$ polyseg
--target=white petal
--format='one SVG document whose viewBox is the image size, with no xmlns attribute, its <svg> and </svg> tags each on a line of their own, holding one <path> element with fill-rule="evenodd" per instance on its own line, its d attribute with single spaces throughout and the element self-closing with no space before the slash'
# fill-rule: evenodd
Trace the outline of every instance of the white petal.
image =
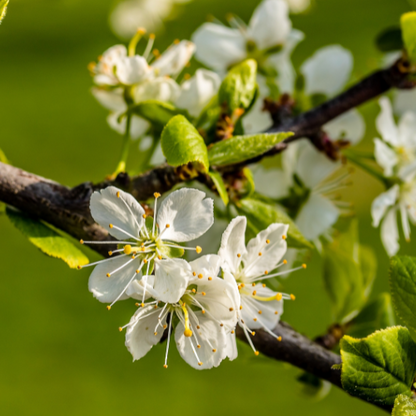
<svg viewBox="0 0 416 416">
<path fill-rule="evenodd" d="M 329 97 L 333 96 L 341 90 L 349 79 L 353 65 L 353 57 L 350 51 L 338 45 L 331 45 L 322 48 L 316 51 L 313 56 L 306 60 L 301 67 L 301 71 L 305 78 L 305 91 L 308 96 L 317 93 L 324 94 Z"/>
<path fill-rule="evenodd" d="M 204 282 L 208 277 L 214 278 L 218 276 L 220 269 L 222 261 L 221 257 L 217 255 L 204 255 L 189 263 L 191 267 L 192 271 L 195 275 L 192 280 L 196 279 L 197 281 L 204 278 Z M 202 278 L 197 277 L 202 274 Z"/>
<path fill-rule="evenodd" d="M 363 117 L 355 108 L 334 119 L 328 123 L 326 123 L 323 127 L 330 137 L 330 138 L 335 140 L 340 138 L 344 138 L 350 141 L 350 143 L 354 145 L 358 143 L 364 136 L 365 132 L 365 122 Z"/>
<path fill-rule="evenodd" d="M 126 295 L 127 295 L 131 298 L 142 301 L 143 297 L 144 289 L 144 279 L 146 279 L 146 293 L 144 299 L 146 300 L 151 297 L 156 298 L 158 294 L 153 288 L 154 284 L 155 276 L 153 275 L 148 275 L 140 280 L 135 280 L 131 283 L 126 291 Z M 147 270 L 144 268 L 144 272 Z"/>
<path fill-rule="evenodd" d="M 136 86 L 134 94 L 135 102 L 138 103 L 148 100 L 155 100 L 167 102 L 174 102 L 179 94 L 179 86 L 173 79 L 164 77 L 159 77 L 144 82 Z"/>
<path fill-rule="evenodd" d="M 381 111 L 376 120 L 377 129 L 382 136 L 383 140 L 389 143 L 394 146 L 399 146 L 399 134 L 393 117 L 393 113 L 389 98 L 383 97 L 379 100 L 379 104 L 381 108 Z"/>
<path fill-rule="evenodd" d="M 396 209 L 394 208 L 389 210 L 382 223 L 381 228 L 381 237 L 382 241 L 387 253 L 390 257 L 396 254 L 400 247 L 399 242 L 398 244 L 399 236 L 396 215 Z"/>
<path fill-rule="evenodd" d="M 406 148 L 411 148 L 415 154 L 416 148 L 416 114 L 409 111 L 404 114 L 401 118 L 398 126 L 400 142 L 400 145 Z M 412 150 L 408 149 L 409 153 Z"/>
<path fill-rule="evenodd" d="M 232 220 L 222 235 L 221 244 L 218 254 L 223 260 L 222 268 L 227 271 L 233 274 L 237 272 L 243 256 L 246 252 L 245 241 L 245 234 L 247 222 L 246 217 L 238 216 Z"/>
<path fill-rule="evenodd" d="M 375 147 L 374 152 L 377 163 L 384 169 L 384 175 L 388 177 L 393 175 L 393 169 L 399 162 L 398 156 L 394 150 L 384 142 L 377 138 L 374 141 Z"/>
<path fill-rule="evenodd" d="M 176 303 L 183 295 L 188 285 L 190 277 L 193 275 L 189 263 L 182 259 L 175 258 L 173 259 L 168 258 L 161 260 L 156 260 L 156 267 L 154 289 L 158 294 L 157 299 L 163 302 L 170 303 Z"/>
<path fill-rule="evenodd" d="M 159 322 L 158 317 L 161 310 L 155 310 L 153 306 L 151 305 L 138 309 L 131 319 L 130 323 L 133 323 L 127 328 L 126 335 L 125 345 L 133 357 L 133 361 L 138 360 L 147 354 L 147 353 L 152 347 L 160 342 L 164 331 L 160 326 L 154 336 L 155 329 Z M 166 318 L 161 321 L 162 327 L 166 322 Z"/>
<path fill-rule="evenodd" d="M 126 287 L 135 274 L 136 270 L 140 267 L 140 260 L 133 261 L 122 269 L 108 277 L 107 274 L 125 265 L 125 264 L 132 259 L 128 256 L 116 256 L 114 258 L 97 265 L 91 274 L 89 280 L 89 291 L 93 294 L 95 298 L 104 303 L 110 303 L 116 300 Z M 129 297 L 126 293 L 120 297 L 120 301 L 126 299 Z M 138 275 L 136 279 L 140 279 L 140 275 Z"/>
<path fill-rule="evenodd" d="M 137 202 L 133 196 L 115 187 L 111 186 L 97 192 L 97 191 L 91 196 L 90 205 L 91 214 L 95 221 L 108 231 L 111 235 L 120 240 L 132 238 L 128 235 L 132 235 L 139 238 L 140 229 L 144 221 L 142 216 L 145 212 L 141 205 Z M 114 227 L 110 229 L 109 224 L 111 224 L 125 231 L 124 233 Z M 116 197 L 119 191 L 120 197 Z"/>
<path fill-rule="evenodd" d="M 406 204 L 402 203 L 400 205 L 400 210 L 401 218 L 403 233 L 407 242 L 411 241 L 410 240 L 410 227 Z"/>
<path fill-rule="evenodd" d="M 179 108 L 186 109 L 192 116 L 197 117 L 217 92 L 221 81 L 220 77 L 214 72 L 203 69 L 198 69 L 193 77 L 182 84 L 180 93 L 175 105 Z"/>
<path fill-rule="evenodd" d="M 147 78 L 150 73 L 150 69 L 147 63 L 146 59 L 140 56 L 136 56 L 132 57 L 124 57 L 117 63 L 116 68 L 116 74 L 121 83 L 126 85 L 130 85 L 135 84 L 141 82 Z"/>
<path fill-rule="evenodd" d="M 117 78 L 114 74 L 114 69 L 121 59 L 127 56 L 127 48 L 123 45 L 114 45 L 114 46 L 105 51 L 100 58 L 95 70 L 97 74 L 94 78 L 94 82 L 99 85 L 117 85 L 119 82 Z"/>
<path fill-rule="evenodd" d="M 310 5 L 310 0 L 285 0 L 286 2 L 289 6 L 291 12 L 294 13 L 300 13 L 306 10 Z"/>
<path fill-rule="evenodd" d="M 179 74 L 190 60 L 195 50 L 195 44 L 192 42 L 186 40 L 182 40 L 179 44 L 172 46 L 168 49 L 152 64 L 152 68 L 155 69 L 156 76 L 162 76 L 169 75 L 175 77 Z"/>
<path fill-rule="evenodd" d="M 209 198 L 204 199 L 206 195 L 204 192 L 195 189 L 187 188 L 183 188 L 171 193 L 162 203 L 157 216 L 157 220 L 160 230 L 165 230 L 163 234 L 163 240 L 169 240 L 177 242 L 184 242 L 193 240 L 204 234 L 212 225 L 214 221 L 213 210 L 213 200 Z M 167 224 L 169 224 L 169 228 L 165 229 Z"/>
<path fill-rule="evenodd" d="M 105 108 L 111 111 L 118 112 L 124 112 L 127 110 L 127 106 L 124 100 L 123 96 L 123 92 L 122 88 L 118 88 L 110 90 L 105 89 L 97 87 L 92 87 L 91 91 L 96 100 Z"/>
<path fill-rule="evenodd" d="M 245 59 L 247 55 L 246 48 L 246 40 L 243 34 L 238 30 L 212 23 L 205 23 L 193 33 L 192 39 L 196 46 L 196 59 L 207 66 L 216 70 L 225 70 L 231 65 L 239 62 Z"/>
<path fill-rule="evenodd" d="M 235 333 L 232 334 L 230 333 L 226 335 L 226 347 L 225 351 L 226 357 L 228 357 L 230 361 L 232 361 L 238 357 L 238 351 L 237 346 L 236 337 Z"/>
<path fill-rule="evenodd" d="M 280 199 L 288 195 L 288 191 L 292 182 L 288 183 L 286 173 L 279 169 L 266 169 L 259 165 L 253 174 L 256 186 L 256 190 L 262 194 L 272 198 Z"/>
<path fill-rule="evenodd" d="M 259 50 L 266 49 L 280 44 L 284 44 L 291 30 L 292 25 L 288 15 L 289 10 L 287 4 L 282 0 L 264 0 L 255 10 L 249 24 L 248 37 L 254 40 Z"/>
<path fill-rule="evenodd" d="M 412 89 L 410 90 L 399 90 L 395 91 L 394 108 L 396 114 L 402 115 L 409 111 L 416 113 L 416 89 Z"/>
<path fill-rule="evenodd" d="M 130 137 L 134 140 L 145 134 L 150 127 L 150 123 L 146 120 L 140 117 L 134 115 L 132 118 L 130 128 Z M 127 121 L 125 116 L 119 117 L 125 112 L 124 111 L 111 113 L 107 116 L 107 121 L 110 127 L 121 135 L 125 135 L 126 125 Z"/>
<path fill-rule="evenodd" d="M 286 252 L 287 248 L 287 244 L 283 236 L 287 236 L 289 226 L 285 224 L 272 223 L 267 229 L 262 231 L 254 238 L 250 240 L 247 246 L 247 253 L 243 256 L 244 270 L 245 277 L 257 277 L 263 275 L 265 271 L 270 272 L 275 269 L 277 265 L 281 260 Z M 269 239 L 269 244 L 265 241 Z"/>
<path fill-rule="evenodd" d="M 296 218 L 296 222 L 302 234 L 309 240 L 313 240 L 329 229 L 338 219 L 340 213 L 336 206 L 329 200 L 320 195 L 315 194 L 311 194 L 307 201 L 301 209 Z"/>
<path fill-rule="evenodd" d="M 200 347 L 198 348 L 194 337 L 189 338 L 184 336 L 184 325 L 180 322 L 175 331 L 175 339 L 179 353 L 184 360 L 190 365 L 196 369 L 207 369 L 218 366 L 225 357 L 226 351 L 226 340 L 225 331 L 215 322 L 208 317 L 204 316 L 201 312 L 196 312 L 200 329 L 196 329 L 196 322 L 192 327 L 192 331 L 195 331 Z M 192 342 L 198 357 L 202 365 L 198 365 L 198 361 L 191 346 Z M 212 352 L 215 348 L 216 352 Z"/>
<path fill-rule="evenodd" d="M 398 198 L 400 190 L 398 185 L 395 185 L 387 191 L 381 194 L 372 202 L 371 211 L 373 222 L 373 226 L 377 228 L 381 220 L 385 214 L 388 208 L 394 206 Z"/>
<path fill-rule="evenodd" d="M 269 112 L 267 111 L 263 111 L 263 100 L 260 98 L 258 98 L 253 106 L 248 113 L 244 116 L 242 120 L 245 134 L 254 134 L 259 133 L 268 129 L 273 125 L 273 121 Z"/>
</svg>

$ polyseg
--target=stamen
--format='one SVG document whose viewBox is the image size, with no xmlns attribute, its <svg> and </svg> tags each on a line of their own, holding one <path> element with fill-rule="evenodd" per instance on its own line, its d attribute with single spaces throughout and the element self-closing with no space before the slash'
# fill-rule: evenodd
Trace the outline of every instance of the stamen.
<svg viewBox="0 0 416 416">
<path fill-rule="evenodd" d="M 122 232 L 128 236 L 132 238 L 137 241 L 139 241 L 139 239 L 131 234 L 124 230 L 119 227 L 112 224 L 109 224 L 109 228 L 113 228 Z M 119 243 L 118 241 L 117 243 Z"/>
<path fill-rule="evenodd" d="M 155 39 L 155 35 L 153 34 L 149 34 L 149 39 L 146 47 L 144 52 L 142 56 L 147 60 L 148 60 L 149 55 L 153 47 Z"/>
<path fill-rule="evenodd" d="M 91 263 L 87 264 L 87 265 L 78 266 L 78 269 L 81 269 L 87 267 L 95 266 L 95 265 L 110 261 L 111 260 L 113 260 L 113 258 L 108 258 L 106 259 L 101 260 Z M 126 255 L 122 254 L 124 255 L 117 256 L 120 257 L 125 257 Z"/>
<path fill-rule="evenodd" d="M 188 311 L 186 307 L 186 304 L 180 300 L 179 302 L 183 311 L 185 320 L 185 329 L 184 333 L 185 337 L 190 337 L 192 336 L 192 332 L 189 326 L 189 316 Z"/>
</svg>

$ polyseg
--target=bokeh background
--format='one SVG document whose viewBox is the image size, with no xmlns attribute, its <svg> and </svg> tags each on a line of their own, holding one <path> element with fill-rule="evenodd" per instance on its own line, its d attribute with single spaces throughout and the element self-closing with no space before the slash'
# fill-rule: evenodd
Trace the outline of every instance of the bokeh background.
<svg viewBox="0 0 416 416">
<path fill-rule="evenodd" d="M 10 225 L 5 216 L 0 216 L 0 320 L 1 330 L 0 353 L 0 414 L 13 416 L 88 415 L 116 416 L 138 414 L 224 415 L 231 414 L 341 415 L 345 414 L 372 415 L 381 411 L 334 388 L 326 399 L 317 402 L 302 394 L 302 386 L 295 380 L 300 370 L 253 354 L 245 345 L 239 344 L 240 358 L 233 362 L 226 361 L 217 369 L 199 372 L 182 362 L 175 348 L 171 348 L 169 370 L 163 368 L 164 345 L 156 346 L 146 358 L 133 364 L 118 327 L 128 321 L 135 308 L 131 302 L 121 302 L 109 313 L 87 290 L 88 270 L 72 271 L 61 261 L 47 258 Z M 71 186 L 88 180 L 99 181 L 115 167 L 121 143 L 120 137 L 108 128 L 105 121 L 106 111 L 97 104 L 89 92 L 92 83 L 86 66 L 108 47 L 118 42 L 108 27 L 108 16 L 112 0 L 11 0 L 7 16 L 0 28 L 0 147 L 16 166 Z M 299 64 L 317 48 L 332 43 L 339 43 L 352 51 L 356 59 L 352 82 L 378 67 L 382 56 L 374 48 L 374 38 L 381 29 L 398 23 L 400 14 L 411 9 L 406 0 L 315 0 L 312 9 L 305 14 L 293 16 L 293 26 L 305 32 L 306 40 L 294 51 L 294 63 Z M 315 253 L 307 272 L 293 274 L 284 283 L 284 289 L 297 294 L 297 301 L 286 306 L 284 318 L 301 332 L 313 337 L 324 332 L 331 322 L 330 306 L 323 287 L 319 256 Z M 259 0 L 195 0 L 181 7 L 177 19 L 166 24 L 166 32 L 157 38 L 157 47 L 162 50 L 175 38 L 188 38 L 210 13 L 222 19 L 227 12 L 235 12 L 247 21 Z M 362 242 L 373 246 L 380 261 L 373 295 L 388 290 L 388 260 L 379 241 L 378 231 L 370 227 L 369 203 L 382 189 L 378 183 L 363 172 L 356 172 L 354 190 L 349 193 L 356 205 Z M 371 149 L 377 105 L 373 102 L 360 108 L 368 121 L 365 141 L 360 145 L 361 149 Z M 401 253 L 415 253 L 412 243 L 402 248 Z M 89 251 L 91 260 L 97 257 Z"/>
</svg>

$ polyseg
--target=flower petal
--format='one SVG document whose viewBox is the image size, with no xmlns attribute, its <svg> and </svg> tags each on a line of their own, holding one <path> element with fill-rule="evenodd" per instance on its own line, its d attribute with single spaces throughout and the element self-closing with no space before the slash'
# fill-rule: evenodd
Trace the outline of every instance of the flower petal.
<svg viewBox="0 0 416 416">
<path fill-rule="evenodd" d="M 358 143 L 364 136 L 365 132 L 365 122 L 363 117 L 357 110 L 353 109 L 339 116 L 323 126 L 324 130 L 327 132 L 331 139 L 335 139 L 344 138 L 351 142 L 350 143 L 354 145 Z"/>
<path fill-rule="evenodd" d="M 398 156 L 394 150 L 384 142 L 376 137 L 374 140 L 375 147 L 374 152 L 376 161 L 384 170 L 384 175 L 388 177 L 393 175 L 393 169 L 399 162 Z"/>
<path fill-rule="evenodd" d="M 309 198 L 300 211 L 296 218 L 296 224 L 303 235 L 309 240 L 313 240 L 329 229 L 337 220 L 340 214 L 338 209 L 329 199 L 317 194 L 311 194 Z"/>
<path fill-rule="evenodd" d="M 373 226 L 377 228 L 381 220 L 385 214 L 388 208 L 394 206 L 399 196 L 400 189 L 399 191 L 399 185 L 395 185 L 387 191 L 381 194 L 372 202 L 371 211 L 373 222 Z"/>
<path fill-rule="evenodd" d="M 398 251 L 400 247 L 398 242 L 399 238 L 398 228 L 396 216 L 396 209 L 392 207 L 388 212 L 383 221 L 381 227 L 381 239 L 387 253 L 390 257 L 395 255 Z"/>
<path fill-rule="evenodd" d="M 401 147 L 402 146 L 405 148 L 411 148 L 415 153 L 416 149 L 416 114 L 409 111 L 408 110 L 401 118 L 399 122 L 398 128 Z"/>
<path fill-rule="evenodd" d="M 145 58 L 138 56 L 134 56 L 132 57 L 125 57 L 119 60 L 116 66 L 116 74 L 121 83 L 125 85 L 130 85 L 138 83 L 143 81 L 149 76 L 150 72 L 150 68 Z"/>
<path fill-rule="evenodd" d="M 204 255 L 189 263 L 191 267 L 192 271 L 196 275 L 190 280 L 195 280 L 197 281 L 202 279 L 207 280 L 208 277 L 215 278 L 218 276 L 220 269 L 222 261 L 221 257 L 217 255 Z"/>
<path fill-rule="evenodd" d="M 412 89 L 410 90 L 396 90 L 395 92 L 394 109 L 396 114 L 402 115 L 409 111 L 416 113 L 416 89 Z M 401 52 L 398 53 L 401 54 Z"/>
<path fill-rule="evenodd" d="M 218 254 L 223 260 L 222 268 L 230 273 L 235 274 L 238 270 L 243 256 L 246 252 L 245 241 L 245 234 L 247 222 L 246 217 L 238 216 L 232 220 L 222 235 L 221 244 Z"/>
<path fill-rule="evenodd" d="M 393 115 L 391 104 L 388 98 L 383 97 L 379 100 L 379 104 L 381 108 L 381 111 L 376 120 L 377 129 L 381 135 L 384 141 L 394 146 L 399 146 L 399 133 L 394 120 Z"/>
<path fill-rule="evenodd" d="M 258 233 L 256 237 L 250 240 L 247 246 L 247 252 L 243 257 L 244 268 L 243 271 L 246 278 L 262 276 L 266 271 L 270 272 L 274 270 L 286 252 L 287 248 L 286 240 L 282 238 L 287 236 L 289 226 L 284 224 L 273 223 L 266 229 Z"/>
<path fill-rule="evenodd" d="M 90 204 L 91 215 L 97 223 L 107 230 L 111 235 L 120 240 L 130 239 L 131 235 L 138 237 L 144 220 L 143 215 L 145 212 L 141 205 L 137 202 L 133 196 L 115 187 L 111 186 L 98 192 L 94 192 L 91 197 Z M 119 230 L 114 227 L 110 228 L 110 224 L 122 229 L 124 232 Z"/>
<path fill-rule="evenodd" d="M 98 87 L 92 87 L 91 91 L 95 99 L 105 108 L 111 111 L 124 113 L 127 109 L 127 106 L 124 100 L 123 96 L 123 92 L 122 88 L 118 88 L 110 90 L 105 89 Z"/>
<path fill-rule="evenodd" d="M 226 341 L 225 356 L 229 358 L 230 361 L 232 361 L 238 357 L 238 351 L 237 346 L 236 337 L 235 333 L 230 333 L 226 335 Z"/>
<path fill-rule="evenodd" d="M 114 74 L 114 69 L 121 59 L 127 56 L 127 48 L 123 45 L 115 45 L 105 51 L 100 58 L 98 63 L 95 69 L 96 74 L 97 74 L 94 78 L 94 82 L 98 85 L 115 85 L 119 84 L 119 80 L 117 78 Z"/>
<path fill-rule="evenodd" d="M 149 80 L 142 83 L 137 86 L 134 93 L 135 102 L 138 103 L 148 100 L 156 100 L 160 101 L 171 102 L 175 101 L 179 93 L 179 85 L 173 79 L 164 77 L 160 77 L 153 79 Z"/>
<path fill-rule="evenodd" d="M 192 39 L 196 46 L 196 59 L 207 66 L 213 69 L 223 71 L 227 69 L 231 65 L 237 63 L 245 59 L 247 55 L 246 48 L 246 41 L 245 37 L 239 30 L 212 23 L 203 23 L 196 31 L 193 35 Z"/>
<path fill-rule="evenodd" d="M 267 111 L 263 111 L 263 99 L 257 99 L 254 105 L 242 120 L 245 134 L 255 134 L 266 130 L 273 125 L 273 121 L 269 112 Z"/>
<path fill-rule="evenodd" d="M 148 130 L 151 124 L 146 120 L 140 117 L 133 115 L 131 120 L 130 131 L 130 137 L 134 140 L 145 134 Z M 120 119 L 120 117 L 125 111 L 120 112 L 110 113 L 107 118 L 107 122 L 111 128 L 120 134 L 124 135 L 126 130 L 126 125 L 127 121 L 125 116 Z"/>
<path fill-rule="evenodd" d="M 161 322 L 162 328 L 159 327 L 155 334 L 155 329 L 159 322 L 158 318 L 160 311 L 159 309 L 155 310 L 153 306 L 150 305 L 143 308 L 138 309 L 130 321 L 131 324 L 126 331 L 126 337 L 125 344 L 128 350 L 133 355 L 133 361 L 139 360 L 141 358 L 146 355 L 153 346 L 159 343 L 163 335 L 163 327 L 166 323 L 166 317 Z"/>
<path fill-rule="evenodd" d="M 254 40 L 258 49 L 263 50 L 280 44 L 284 44 L 291 30 L 292 24 L 288 16 L 289 12 L 287 4 L 282 0 L 263 0 L 255 10 L 250 21 L 248 31 L 248 37 Z"/>
<path fill-rule="evenodd" d="M 176 303 L 184 294 L 189 282 L 189 280 L 192 275 L 192 271 L 189 263 L 182 259 L 174 258 L 175 259 L 166 258 L 168 259 L 158 260 L 155 261 L 156 265 L 154 289 L 158 293 L 157 300 L 168 303 Z"/>
<path fill-rule="evenodd" d="M 212 225 L 214 221 L 213 208 L 213 200 L 209 198 L 204 199 L 206 195 L 205 193 L 196 189 L 187 188 L 183 188 L 171 193 L 162 203 L 157 215 L 157 221 L 159 229 L 163 231 L 163 240 L 169 240 L 177 242 L 185 242 L 194 240 L 204 234 Z"/>
<path fill-rule="evenodd" d="M 192 57 L 195 51 L 195 43 L 185 40 L 183 40 L 177 44 L 172 46 L 163 53 L 152 65 L 152 67 L 155 71 L 156 75 L 162 77 L 167 75 L 175 77 L 181 72 L 188 63 Z"/>
<path fill-rule="evenodd" d="M 338 45 L 331 45 L 322 48 L 316 51 L 313 56 L 306 60 L 301 67 L 301 71 L 305 78 L 305 93 L 308 95 L 319 93 L 331 97 L 340 91 L 349 79 L 353 65 L 353 57 L 350 51 Z"/>
</svg>

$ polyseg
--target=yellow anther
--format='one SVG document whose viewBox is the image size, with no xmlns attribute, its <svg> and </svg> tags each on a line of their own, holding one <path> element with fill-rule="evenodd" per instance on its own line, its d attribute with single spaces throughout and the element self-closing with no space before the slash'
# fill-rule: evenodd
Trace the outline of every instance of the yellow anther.
<svg viewBox="0 0 416 416">
<path fill-rule="evenodd" d="M 109 304 L 106 308 L 108 311 L 111 310 L 111 306 Z"/>
<path fill-rule="evenodd" d="M 262 256 L 262 253 L 260 252 L 257 254 L 260 256 Z"/>
<path fill-rule="evenodd" d="M 264 272 L 265 276 L 266 275 L 269 273 L 266 269 Z"/>
<path fill-rule="evenodd" d="M 257 357 L 259 354 L 259 353 L 260 352 L 256 351 L 254 352 Z"/>
<path fill-rule="evenodd" d="M 258 314 L 262 314 L 262 311 L 260 310 L 259 309 Z"/>
<path fill-rule="evenodd" d="M 165 369 L 168 368 L 168 365 L 164 364 L 163 366 Z"/>
<path fill-rule="evenodd" d="M 282 235 L 282 239 L 285 240 L 286 240 L 287 237 L 284 235 Z"/>
<path fill-rule="evenodd" d="M 206 292 L 201 292 L 202 296 L 205 296 L 206 294 Z"/>
<path fill-rule="evenodd" d="M 202 362 L 198 362 L 198 365 L 201 366 L 204 364 Z"/>
<path fill-rule="evenodd" d="M 252 293 L 252 294 L 254 297 L 257 293 L 258 292 L 254 290 Z"/>
<path fill-rule="evenodd" d="M 245 284 L 243 283 L 241 283 L 241 287 L 245 287 Z"/>
<path fill-rule="evenodd" d="M 147 258 L 146 260 L 145 258 L 143 261 L 144 264 L 147 264 L 148 262 Z"/>
<path fill-rule="evenodd" d="M 119 191 L 116 193 L 118 199 L 119 197 L 120 199 L 120 192 Z"/>
<path fill-rule="evenodd" d="M 149 34 L 149 39 L 150 39 L 154 40 L 156 36 L 154 35 L 156 34 L 153 33 Z"/>
<path fill-rule="evenodd" d="M 187 329 L 184 331 L 184 335 L 187 337 L 191 337 L 193 333 L 192 332 L 190 329 Z"/>
<path fill-rule="evenodd" d="M 239 308 L 241 311 L 243 308 L 243 306 L 241 304 Z"/>
<path fill-rule="evenodd" d="M 202 346 L 198 344 L 197 347 L 198 348 L 200 349 L 201 347 Z"/>
<path fill-rule="evenodd" d="M 229 310 L 230 312 L 234 311 L 234 308 L 230 307 Z"/>
<path fill-rule="evenodd" d="M 214 354 L 217 350 L 216 349 L 212 349 L 212 351 Z"/>
<path fill-rule="evenodd" d="M 275 315 L 278 315 L 278 311 L 275 311 Z"/>
<path fill-rule="evenodd" d="M 142 252 L 144 252 L 146 250 L 145 247 L 141 247 L 140 250 Z"/>
<path fill-rule="evenodd" d="M 77 265 L 77 269 L 80 270 L 82 267 L 79 265 Z"/>
<path fill-rule="evenodd" d="M 191 77 L 192 76 L 188 73 L 184 74 L 184 77 L 182 77 L 186 80 L 189 80 Z"/>
<path fill-rule="evenodd" d="M 205 314 L 205 310 L 200 311 L 204 314 Z"/>
<path fill-rule="evenodd" d="M 241 256 L 240 252 L 239 254 L 238 252 L 237 257 L 240 258 Z"/>
<path fill-rule="evenodd" d="M 238 285 L 238 290 L 241 290 L 242 286 L 241 288 L 241 285 Z"/>
<path fill-rule="evenodd" d="M 291 300 L 295 300 L 296 299 L 295 295 L 291 294 L 290 296 Z"/>
<path fill-rule="evenodd" d="M 157 303 L 155 306 L 154 304 L 154 309 L 157 309 L 158 307 Z"/>
<path fill-rule="evenodd" d="M 145 220 L 147 216 L 146 215 L 146 214 L 143 214 L 142 216 Z"/>
<path fill-rule="evenodd" d="M 109 224 L 109 228 L 112 229 L 113 228 L 113 224 Z"/>
<path fill-rule="evenodd" d="M 119 331 L 122 332 L 123 330 L 123 328 L 121 327 L 119 327 Z"/>
<path fill-rule="evenodd" d="M 143 307 L 146 305 L 143 303 L 141 303 L 140 306 Z"/>
<path fill-rule="evenodd" d="M 234 334 L 235 331 L 233 330 L 231 330 L 231 334 Z"/>
<path fill-rule="evenodd" d="M 146 33 L 146 29 L 144 28 L 139 28 L 137 29 L 137 33 L 138 33 L 142 35 L 144 35 Z"/>
<path fill-rule="evenodd" d="M 200 329 L 200 327 L 201 326 L 197 325 L 197 329 Z"/>
<path fill-rule="evenodd" d="M 196 246 L 196 253 L 199 254 L 202 252 L 202 248 L 200 246 Z"/>
<path fill-rule="evenodd" d="M 166 224 L 166 228 L 170 228 L 170 224 Z"/>
<path fill-rule="evenodd" d="M 167 327 L 166 323 L 164 326 L 163 324 L 163 329 L 166 329 Z"/>
<path fill-rule="evenodd" d="M 195 295 L 196 292 L 196 289 L 194 288 L 193 287 L 192 291 Z"/>
<path fill-rule="evenodd" d="M 208 281 L 211 281 L 212 279 L 212 277 L 208 277 Z"/>
<path fill-rule="evenodd" d="M 265 288 L 266 286 L 266 284 L 262 284 L 262 287 Z"/>
<path fill-rule="evenodd" d="M 154 336 L 157 336 L 157 332 L 154 332 Z"/>
<path fill-rule="evenodd" d="M 140 270 L 138 269 L 136 269 L 136 274 L 139 274 L 140 272 Z"/>
<path fill-rule="evenodd" d="M 109 273 L 107 273 L 106 276 L 109 277 L 112 275 Z"/>
<path fill-rule="evenodd" d="M 135 304 L 136 307 L 139 307 L 140 305 L 137 301 Z"/>
<path fill-rule="evenodd" d="M 135 254 L 134 252 L 131 258 L 133 259 L 137 258 L 135 256 Z"/>
<path fill-rule="evenodd" d="M 278 339 L 277 340 L 280 342 L 282 341 L 282 337 L 280 336 L 276 338 Z"/>
<path fill-rule="evenodd" d="M 302 266 L 305 270 L 307 267 L 307 265 L 306 264 L 302 264 Z"/>
<path fill-rule="evenodd" d="M 158 259 L 161 260 L 162 260 L 162 256 L 160 255 L 158 255 Z"/>
<path fill-rule="evenodd" d="M 252 336 L 255 336 L 255 332 L 253 330 L 251 333 Z"/>
<path fill-rule="evenodd" d="M 110 256 L 112 256 L 113 252 L 111 251 L 109 251 L 108 254 Z"/>
<path fill-rule="evenodd" d="M 156 199 L 160 197 L 162 195 L 160 193 L 156 192 L 155 191 L 154 196 Z"/>
<path fill-rule="evenodd" d="M 270 240 L 268 238 L 266 241 L 266 244 L 269 244 L 270 242 Z"/>
<path fill-rule="evenodd" d="M 80 239 L 80 244 L 84 244 L 84 240 L 82 239 Z"/>
<path fill-rule="evenodd" d="M 223 327 L 225 325 L 222 323 L 220 323 L 220 327 Z"/>
<path fill-rule="evenodd" d="M 258 318 L 253 318 L 253 322 L 254 320 L 256 323 L 257 319 Z"/>
<path fill-rule="evenodd" d="M 285 258 L 283 261 L 284 266 L 285 265 L 287 264 L 287 260 Z"/>
<path fill-rule="evenodd" d="M 196 276 L 196 272 L 193 272 L 193 276 Z"/>
<path fill-rule="evenodd" d="M 124 253 L 128 255 L 131 254 L 132 250 L 132 249 L 131 245 L 126 245 L 124 248 Z"/>
<path fill-rule="evenodd" d="M 276 298 L 276 300 L 280 301 L 282 298 L 282 294 L 281 293 L 277 293 Z"/>
<path fill-rule="evenodd" d="M 203 278 L 203 275 L 202 274 L 198 274 L 198 278 L 201 279 Z"/>
</svg>

